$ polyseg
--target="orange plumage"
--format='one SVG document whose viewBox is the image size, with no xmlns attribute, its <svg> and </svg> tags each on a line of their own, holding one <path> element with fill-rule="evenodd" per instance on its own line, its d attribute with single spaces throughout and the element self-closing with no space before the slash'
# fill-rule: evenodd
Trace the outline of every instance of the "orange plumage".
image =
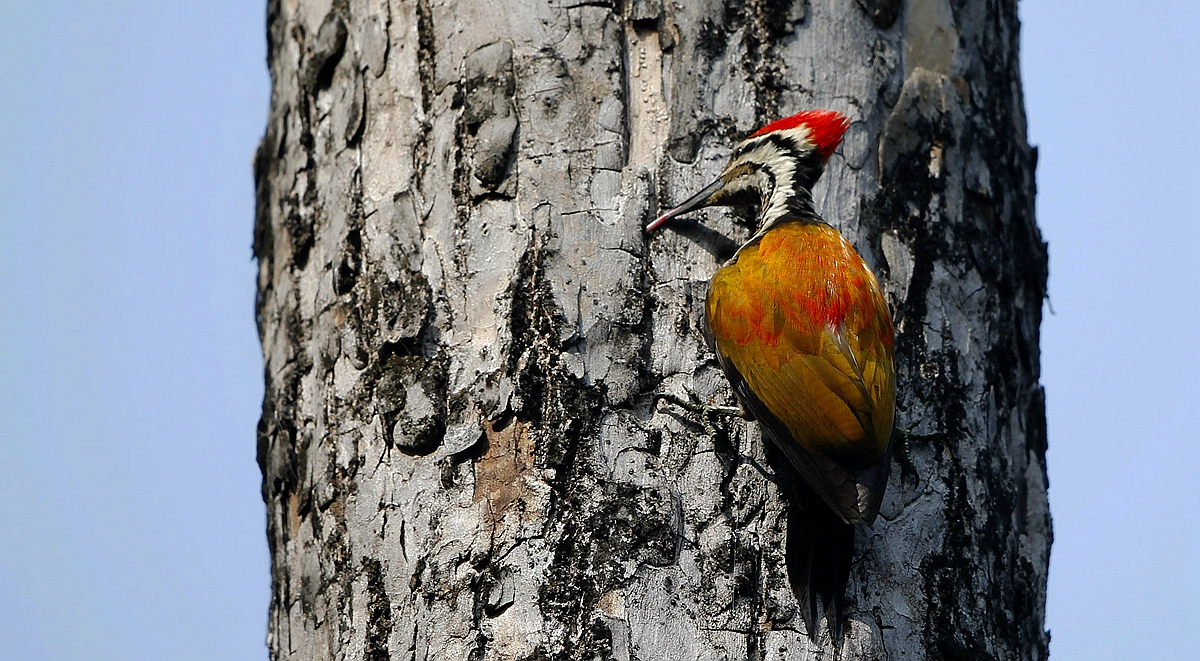
<svg viewBox="0 0 1200 661">
<path fill-rule="evenodd" d="M 705 206 L 753 204 L 759 207 L 759 231 L 713 276 L 705 306 L 709 336 L 718 359 L 743 407 L 762 424 L 776 481 L 788 496 L 787 567 L 808 633 L 815 641 L 818 599 L 823 603 L 835 637 L 839 634 L 854 542 L 854 523 L 873 524 L 886 487 L 895 402 L 894 337 L 891 319 L 877 280 L 853 247 L 815 212 L 811 191 L 850 122 L 838 112 L 814 110 L 776 121 L 755 132 L 735 148 L 729 163 L 713 183 L 646 226 L 650 232 L 680 215 Z"/>
<path fill-rule="evenodd" d="M 757 242 L 742 248 L 735 260 L 718 270 L 711 281 L 706 307 L 710 331 L 720 356 L 732 363 L 761 402 L 790 432 L 791 439 L 806 451 L 833 459 L 852 467 L 863 467 L 883 457 L 891 431 L 894 408 L 893 329 L 878 282 L 853 248 L 836 230 L 823 223 L 786 223 L 768 232 Z"/>
</svg>

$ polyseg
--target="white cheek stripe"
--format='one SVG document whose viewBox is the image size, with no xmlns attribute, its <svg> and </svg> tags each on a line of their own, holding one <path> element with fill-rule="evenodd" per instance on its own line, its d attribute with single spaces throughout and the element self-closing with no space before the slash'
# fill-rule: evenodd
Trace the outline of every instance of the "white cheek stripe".
<svg viewBox="0 0 1200 661">
<path fill-rule="evenodd" d="M 737 163 L 757 163 L 769 168 L 775 179 L 769 199 L 764 199 L 761 214 L 762 219 L 777 218 L 787 212 L 787 202 L 795 187 L 795 161 L 770 142 L 765 142 L 740 157 Z M 809 147 L 816 148 L 810 140 L 810 131 L 806 125 L 776 132 L 793 140 L 799 148 Z M 769 182 L 761 172 L 756 172 L 754 177 L 742 177 L 736 180 L 737 191 L 753 185 L 762 191 Z M 769 229 L 770 223 L 764 221 L 747 244 L 760 237 Z"/>
</svg>

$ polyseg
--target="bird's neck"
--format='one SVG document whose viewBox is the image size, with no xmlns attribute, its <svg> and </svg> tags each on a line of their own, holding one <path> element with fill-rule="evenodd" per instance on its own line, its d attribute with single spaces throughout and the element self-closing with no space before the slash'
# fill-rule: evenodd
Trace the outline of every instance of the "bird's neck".
<svg viewBox="0 0 1200 661">
<path fill-rule="evenodd" d="M 817 222 L 821 220 L 816 213 L 811 193 L 806 186 L 797 183 L 793 177 L 775 175 L 767 178 L 772 184 L 760 188 L 761 202 L 758 217 L 756 238 L 781 222 Z"/>
<path fill-rule="evenodd" d="M 815 158 L 799 158 L 793 153 L 778 148 L 763 164 L 758 182 L 761 203 L 758 220 L 760 231 L 789 218 L 803 221 L 816 216 L 812 199 L 811 189 L 821 172 L 821 162 Z"/>
<path fill-rule="evenodd" d="M 816 212 L 811 195 L 806 189 L 800 188 L 785 196 L 781 195 L 779 191 L 771 187 L 760 189 L 762 201 L 758 216 L 757 230 L 746 242 L 741 245 L 729 261 L 729 263 L 735 262 L 743 249 L 758 242 L 769 232 L 786 223 L 817 223 L 824 222 Z"/>
</svg>

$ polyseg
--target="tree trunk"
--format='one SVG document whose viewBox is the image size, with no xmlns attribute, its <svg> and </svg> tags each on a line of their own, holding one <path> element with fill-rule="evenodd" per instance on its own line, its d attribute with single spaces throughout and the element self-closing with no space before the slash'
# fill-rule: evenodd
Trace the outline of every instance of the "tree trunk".
<svg viewBox="0 0 1200 661">
<path fill-rule="evenodd" d="M 268 21 L 273 95 L 268 129 L 257 156 L 258 321 L 265 359 L 266 390 L 258 444 L 274 574 L 268 642 L 272 659 L 1042 659 L 1048 654 L 1043 616 L 1050 533 L 1044 457 L 1046 438 L 1037 346 L 1047 258 L 1033 215 L 1035 152 L 1027 145 L 1018 66 L 1016 0 L 891 0 L 524 2 L 420 0 L 270 0 Z M 884 283 L 897 320 L 898 428 L 910 431 L 909 458 L 900 453 L 875 527 L 858 529 L 845 639 L 808 641 L 783 566 L 785 500 L 750 459 L 764 464 L 759 428 L 741 420 L 706 425 L 693 414 L 655 398 L 661 392 L 732 404 L 730 389 L 701 337 L 703 300 L 724 236 L 740 243 L 753 232 L 747 221 L 720 209 L 703 212 L 708 231 L 641 233 L 647 219 L 712 180 L 739 139 L 769 120 L 815 106 L 840 110 L 855 120 L 814 194 L 821 214 L 850 238 Z"/>
</svg>

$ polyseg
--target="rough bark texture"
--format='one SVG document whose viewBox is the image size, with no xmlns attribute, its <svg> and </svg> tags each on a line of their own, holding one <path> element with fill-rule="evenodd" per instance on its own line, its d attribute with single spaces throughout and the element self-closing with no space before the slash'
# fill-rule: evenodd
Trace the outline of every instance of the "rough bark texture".
<svg viewBox="0 0 1200 661">
<path fill-rule="evenodd" d="M 1046 497 L 1044 409 L 1038 381 L 1038 338 L 1047 256 L 1033 217 L 1035 152 L 1027 145 L 1018 69 L 1016 0 L 604 1 L 270 0 L 268 18 L 273 97 L 268 129 L 257 156 L 258 317 L 265 358 L 266 393 L 258 440 L 274 575 L 268 643 L 273 659 L 1041 659 L 1048 653 L 1043 617 L 1050 528 Z M 851 239 L 886 284 L 898 326 L 899 427 L 912 430 L 911 462 L 898 459 L 879 522 L 859 531 L 845 641 L 807 641 L 783 568 L 784 500 L 746 458 L 763 458 L 759 429 L 738 419 L 707 429 L 691 414 L 653 398 L 660 391 L 732 404 L 732 394 L 701 337 L 702 301 L 722 244 L 714 232 L 696 230 L 645 237 L 640 228 L 661 206 L 678 201 L 714 177 L 738 139 L 768 120 L 814 106 L 844 111 L 855 120 L 815 193 L 820 212 Z M 750 234 L 747 219 L 709 209 L 706 226 L 738 242 Z"/>
</svg>

